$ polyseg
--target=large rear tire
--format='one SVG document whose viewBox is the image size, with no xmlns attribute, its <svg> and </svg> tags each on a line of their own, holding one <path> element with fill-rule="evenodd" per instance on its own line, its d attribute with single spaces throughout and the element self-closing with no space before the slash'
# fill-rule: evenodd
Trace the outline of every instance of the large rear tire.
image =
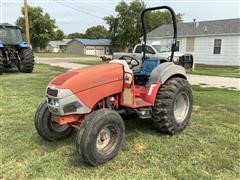
<svg viewBox="0 0 240 180">
<path fill-rule="evenodd" d="M 32 50 L 29 48 L 25 48 L 27 49 L 23 49 L 19 50 L 19 54 L 20 60 L 21 58 L 19 65 L 18 63 L 18 68 L 19 72 L 30 73 L 33 71 L 34 65 L 34 58 Z"/>
<path fill-rule="evenodd" d="M 74 128 L 68 125 L 61 125 L 54 121 L 54 117 L 55 117 L 48 109 L 47 102 L 44 100 L 39 106 L 36 112 L 35 117 L 35 127 L 39 135 L 46 140 L 51 141 L 57 140 L 65 138 L 71 134 L 73 132 Z"/>
<path fill-rule="evenodd" d="M 123 143 L 125 135 L 125 128 L 124 123 L 120 115 L 116 112 L 112 110 L 108 109 L 102 109 L 100 110 L 96 110 L 86 117 L 79 130 L 76 137 L 76 147 L 79 154 L 82 160 L 88 164 L 94 166 L 104 163 L 113 158 L 117 155 Z"/>
<path fill-rule="evenodd" d="M 152 117 L 153 123 L 157 129 L 158 129 L 162 132 L 170 134 L 174 134 L 183 130 L 188 124 L 191 118 L 191 116 L 193 105 L 193 101 L 192 90 L 190 85 L 187 80 L 182 78 L 175 77 L 166 81 L 160 88 L 157 95 L 153 109 Z"/>
<path fill-rule="evenodd" d="M 3 73 L 4 69 L 4 63 L 3 60 L 4 62 L 3 56 L 1 50 L 0 51 L 0 75 Z"/>
</svg>

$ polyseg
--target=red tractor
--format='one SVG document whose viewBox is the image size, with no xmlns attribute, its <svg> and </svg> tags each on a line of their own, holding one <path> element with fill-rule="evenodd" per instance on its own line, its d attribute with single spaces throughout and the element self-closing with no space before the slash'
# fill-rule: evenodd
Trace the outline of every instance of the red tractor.
<svg viewBox="0 0 240 180">
<path fill-rule="evenodd" d="M 78 130 L 76 141 L 76 147 L 80 157 L 87 163 L 94 166 L 105 162 L 115 157 L 123 144 L 125 133 L 125 127 L 120 112 L 126 111 L 130 109 L 136 112 L 141 120 L 147 118 L 152 120 L 154 125 L 159 131 L 170 134 L 174 134 L 183 130 L 188 124 L 191 117 L 193 102 L 192 90 L 187 80 L 186 73 L 184 68 L 171 62 L 164 62 L 158 65 L 159 60 L 153 59 L 147 59 L 145 56 L 145 48 L 143 48 L 144 57 L 141 63 L 132 57 L 127 60 L 113 60 L 108 64 L 103 64 L 70 71 L 67 72 L 53 79 L 49 84 L 46 90 L 46 99 L 39 106 L 35 115 L 35 126 L 40 136 L 49 141 L 62 139 L 70 135 L 76 127 Z M 172 16 L 174 34 L 173 39 L 171 59 L 173 58 L 177 35 L 176 19 L 174 11 L 168 5 L 145 9 L 142 13 L 141 18 L 143 27 L 144 39 L 143 47 L 146 45 L 146 34 L 144 18 L 144 14 L 148 11 L 161 9 L 165 9 L 169 10 Z M 136 72 L 131 69 L 138 66 L 141 65 L 141 69 Z"/>
</svg>

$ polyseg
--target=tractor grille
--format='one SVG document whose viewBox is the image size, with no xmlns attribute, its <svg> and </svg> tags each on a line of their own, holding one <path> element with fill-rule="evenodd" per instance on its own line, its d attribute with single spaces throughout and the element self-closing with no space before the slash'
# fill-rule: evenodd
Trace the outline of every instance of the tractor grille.
<svg viewBox="0 0 240 180">
<path fill-rule="evenodd" d="M 47 94 L 54 97 L 57 97 L 58 93 L 58 90 L 49 88 L 47 88 Z"/>
</svg>

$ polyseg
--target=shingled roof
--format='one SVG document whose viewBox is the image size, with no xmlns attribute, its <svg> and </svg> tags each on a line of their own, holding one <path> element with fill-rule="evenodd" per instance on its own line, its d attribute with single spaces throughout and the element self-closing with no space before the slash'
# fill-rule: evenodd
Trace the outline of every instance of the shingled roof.
<svg viewBox="0 0 240 180">
<path fill-rule="evenodd" d="M 64 39 L 61 41 L 51 41 L 47 44 L 53 47 L 57 47 L 66 45 L 73 39 Z"/>
<path fill-rule="evenodd" d="M 200 36 L 220 35 L 235 34 L 240 34 L 240 17 L 235 19 L 214 20 L 210 21 L 191 22 L 185 23 L 178 23 L 177 27 L 178 31 L 178 37 Z M 172 36 L 173 32 L 172 26 L 173 25 L 169 24 L 167 25 L 163 25 L 159 27 L 148 33 L 148 38 L 165 37 L 167 37 Z"/>
<path fill-rule="evenodd" d="M 84 39 L 76 38 L 73 40 L 76 40 L 82 44 L 84 45 L 88 45 L 101 46 L 109 46 L 111 44 L 111 40 L 107 39 Z"/>
<path fill-rule="evenodd" d="M 15 28 L 19 28 L 21 27 L 17 26 L 7 23 L 0 23 L 0 27 L 6 27 Z"/>
</svg>

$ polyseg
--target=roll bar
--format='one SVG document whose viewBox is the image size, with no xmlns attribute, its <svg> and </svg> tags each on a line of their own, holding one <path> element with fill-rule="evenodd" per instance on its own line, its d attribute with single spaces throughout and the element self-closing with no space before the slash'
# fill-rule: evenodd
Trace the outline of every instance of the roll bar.
<svg viewBox="0 0 240 180">
<path fill-rule="evenodd" d="M 144 63 L 146 51 L 146 35 L 147 37 L 146 27 L 145 18 L 144 20 L 145 14 L 146 12 L 151 11 L 163 9 L 166 9 L 171 12 L 170 13 L 172 18 L 173 26 L 173 42 L 171 48 L 171 52 L 170 61 L 172 61 L 173 60 L 174 52 L 176 46 L 177 38 L 177 29 L 176 16 L 174 11 L 171 7 L 167 6 L 159 6 L 155 7 L 149 8 L 143 10 L 141 14 L 141 20 L 143 32 L 143 47 L 142 45 L 143 53 L 143 58 L 142 60 Z"/>
</svg>

